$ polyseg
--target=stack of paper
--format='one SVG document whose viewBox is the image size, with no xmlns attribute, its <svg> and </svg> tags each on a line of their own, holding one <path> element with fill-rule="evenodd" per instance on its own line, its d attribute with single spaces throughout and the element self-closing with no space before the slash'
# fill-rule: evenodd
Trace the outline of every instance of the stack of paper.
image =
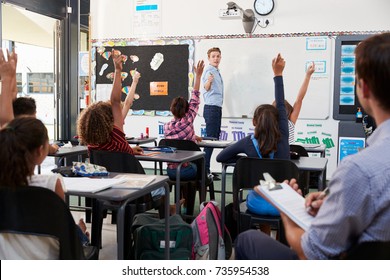
<svg viewBox="0 0 390 280">
<path fill-rule="evenodd" d="M 118 185 L 124 181 L 124 179 L 116 178 L 99 178 L 77 177 L 64 177 L 63 180 L 64 178 L 65 187 L 67 191 L 82 192 L 88 192 L 95 193 L 111 187 L 114 185 Z"/>
</svg>

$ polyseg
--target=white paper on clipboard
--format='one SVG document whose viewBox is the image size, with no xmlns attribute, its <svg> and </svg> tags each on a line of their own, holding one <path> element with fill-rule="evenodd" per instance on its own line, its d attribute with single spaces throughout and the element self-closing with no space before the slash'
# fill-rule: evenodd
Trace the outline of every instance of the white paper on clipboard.
<svg viewBox="0 0 390 280">
<path fill-rule="evenodd" d="M 258 193 L 273 205 L 280 211 L 287 215 L 291 219 L 299 226 L 306 231 L 310 226 L 314 218 L 314 217 L 307 213 L 305 206 L 305 199 L 287 184 L 285 183 L 280 183 L 281 188 L 273 190 L 269 190 L 268 186 L 264 185 L 255 187 L 255 191 Z"/>
</svg>

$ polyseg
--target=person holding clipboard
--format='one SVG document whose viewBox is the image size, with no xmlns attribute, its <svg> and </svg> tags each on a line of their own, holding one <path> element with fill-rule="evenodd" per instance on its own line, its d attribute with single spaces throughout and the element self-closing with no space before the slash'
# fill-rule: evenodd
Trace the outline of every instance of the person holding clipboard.
<svg viewBox="0 0 390 280">
<path fill-rule="evenodd" d="M 284 245 L 260 232 L 252 230 L 241 233 L 237 238 L 235 244 L 236 259 L 339 259 L 360 257 L 356 254 L 362 245 L 372 246 L 373 242 L 390 242 L 390 231 L 387 227 L 390 223 L 390 158 L 389 144 L 390 140 L 390 32 L 372 36 L 361 42 L 355 50 L 356 58 L 356 90 L 359 101 L 365 111 L 375 120 L 377 127 L 373 134 L 367 139 L 368 147 L 356 154 L 348 156 L 340 163 L 329 184 L 329 193 L 325 198 L 323 193 L 310 193 L 301 207 L 309 207 L 309 213 L 314 217 L 309 227 L 305 230 L 299 226 L 283 212 L 281 214 L 286 233 L 286 237 L 290 247 Z M 390 257 L 388 252 L 386 256 L 361 254 L 361 258 L 381 258 Z M 293 188 L 298 189 L 294 178 L 289 183 Z"/>
</svg>

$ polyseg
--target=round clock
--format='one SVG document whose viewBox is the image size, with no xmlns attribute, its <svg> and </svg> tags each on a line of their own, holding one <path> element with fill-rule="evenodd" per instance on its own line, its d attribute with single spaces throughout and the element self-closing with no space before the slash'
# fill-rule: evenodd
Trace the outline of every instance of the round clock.
<svg viewBox="0 0 390 280">
<path fill-rule="evenodd" d="M 274 7 L 274 0 L 255 0 L 254 3 L 254 8 L 257 14 L 264 16 L 269 14 L 273 11 Z"/>
</svg>

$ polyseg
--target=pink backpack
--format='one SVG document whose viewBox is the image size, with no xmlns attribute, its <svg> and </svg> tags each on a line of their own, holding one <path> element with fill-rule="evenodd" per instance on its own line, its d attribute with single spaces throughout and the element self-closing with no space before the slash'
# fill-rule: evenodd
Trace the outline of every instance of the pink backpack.
<svg viewBox="0 0 390 280">
<path fill-rule="evenodd" d="M 224 228 L 225 240 L 221 227 L 221 213 L 218 207 L 212 202 L 206 204 L 199 214 L 192 223 L 191 225 L 193 233 L 193 240 L 192 259 L 199 260 L 209 259 L 212 260 L 225 260 L 230 258 L 232 251 L 232 242 L 230 234 L 226 227 Z"/>
</svg>

